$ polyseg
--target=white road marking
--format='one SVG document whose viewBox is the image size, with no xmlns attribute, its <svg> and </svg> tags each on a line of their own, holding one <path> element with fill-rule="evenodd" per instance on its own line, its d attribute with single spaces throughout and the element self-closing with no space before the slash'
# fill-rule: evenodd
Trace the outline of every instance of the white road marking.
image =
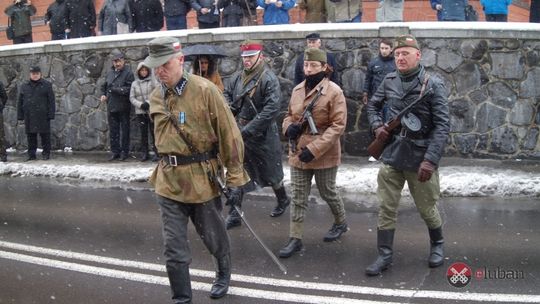
<svg viewBox="0 0 540 304">
<path fill-rule="evenodd" d="M 66 270 L 107 277 L 132 281 L 168 286 L 169 282 L 167 278 L 163 277 L 104 268 L 60 261 L 3 251 L 0 250 L 0 258 L 7 259 Z M 269 291 L 245 288 L 237 287 L 229 287 L 228 294 L 245 297 L 301 303 L 324 304 L 381 304 L 385 303 L 400 304 L 396 302 L 384 302 L 354 299 L 339 297 L 317 296 L 311 295 Z M 209 291 L 211 286 L 209 283 L 205 283 L 193 281 L 191 282 L 192 290 Z"/>
<path fill-rule="evenodd" d="M 415 298 L 423 298 L 447 300 L 455 300 L 481 302 L 505 302 L 528 303 L 540 303 L 540 295 L 516 294 L 488 293 L 462 292 L 451 292 L 431 290 L 409 290 L 385 288 L 366 287 L 360 286 L 324 283 L 308 282 L 260 277 L 243 275 L 238 275 L 232 274 L 232 280 L 245 283 L 302 289 L 372 295 L 392 297 Z M 15 243 L 0 241 L 0 247 L 16 250 L 58 257 L 118 266 L 161 272 L 165 273 L 165 267 L 162 265 L 100 256 L 27 245 Z M 190 274 L 197 277 L 212 278 L 215 276 L 215 272 L 196 269 L 190 269 Z"/>
</svg>

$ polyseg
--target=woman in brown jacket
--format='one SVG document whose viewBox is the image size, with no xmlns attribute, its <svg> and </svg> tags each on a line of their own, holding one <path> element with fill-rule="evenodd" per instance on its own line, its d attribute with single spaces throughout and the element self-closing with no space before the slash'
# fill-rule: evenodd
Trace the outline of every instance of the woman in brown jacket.
<svg viewBox="0 0 540 304">
<path fill-rule="evenodd" d="M 204 55 L 200 55 L 194 60 L 193 65 L 192 73 L 205 78 L 209 80 L 213 83 L 219 88 L 222 93 L 224 89 L 224 85 L 222 81 L 221 77 L 218 71 L 217 63 L 217 59 L 210 56 Z"/>
<path fill-rule="evenodd" d="M 345 98 L 339 86 L 329 80 L 327 76 L 328 66 L 326 62 L 327 55 L 322 49 L 310 48 L 304 52 L 304 72 L 307 78 L 294 88 L 290 100 L 287 114 L 283 122 L 284 135 L 288 137 L 290 141 L 289 162 L 291 173 L 292 202 L 290 228 L 290 238 L 288 244 L 278 252 L 281 258 L 286 258 L 303 249 L 302 241 L 304 216 L 307 208 L 307 202 L 313 176 L 321 196 L 328 204 L 334 216 L 334 222 L 323 240 L 328 243 L 337 239 L 348 230 L 343 202 L 336 188 L 336 181 L 337 169 L 341 162 L 341 151 L 340 138 L 345 129 L 347 114 Z M 317 130 L 312 130 L 305 118 L 304 112 L 313 103 L 311 114 Z"/>
</svg>

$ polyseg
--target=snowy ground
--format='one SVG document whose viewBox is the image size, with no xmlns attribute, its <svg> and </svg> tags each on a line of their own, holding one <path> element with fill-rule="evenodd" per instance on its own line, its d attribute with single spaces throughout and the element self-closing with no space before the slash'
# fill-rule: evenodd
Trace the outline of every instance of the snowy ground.
<svg viewBox="0 0 540 304">
<path fill-rule="evenodd" d="M 446 197 L 512 197 L 517 196 L 540 197 L 540 163 L 536 162 L 509 165 L 499 161 L 465 160 L 455 158 L 445 162 L 440 168 L 441 186 L 442 195 Z M 17 177 L 36 176 L 64 179 L 75 181 L 81 184 L 102 187 L 110 187 L 129 184 L 137 187 L 146 186 L 148 178 L 156 164 L 147 162 L 143 163 L 133 160 L 126 162 L 119 162 L 109 163 L 105 161 L 106 155 L 99 158 L 77 157 L 56 158 L 46 161 L 23 162 L 18 160 L 0 164 L 0 175 Z M 348 195 L 360 194 L 365 195 L 375 194 L 376 188 L 376 180 L 379 164 L 366 162 L 362 157 L 362 162 L 358 159 L 348 159 L 340 166 L 337 179 L 337 184 L 343 194 Z M 290 182 L 289 168 L 286 164 L 284 169 L 286 185 Z"/>
</svg>

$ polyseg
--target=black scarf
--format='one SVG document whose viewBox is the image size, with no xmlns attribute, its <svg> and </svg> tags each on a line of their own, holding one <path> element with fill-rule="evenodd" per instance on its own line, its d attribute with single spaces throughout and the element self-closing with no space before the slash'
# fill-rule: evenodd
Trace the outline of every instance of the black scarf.
<svg viewBox="0 0 540 304">
<path fill-rule="evenodd" d="M 323 80 L 326 75 L 325 71 L 322 71 L 318 73 L 312 75 L 306 76 L 306 84 L 305 82 L 306 92 L 312 91 L 311 90 L 316 87 L 315 86 Z"/>
</svg>

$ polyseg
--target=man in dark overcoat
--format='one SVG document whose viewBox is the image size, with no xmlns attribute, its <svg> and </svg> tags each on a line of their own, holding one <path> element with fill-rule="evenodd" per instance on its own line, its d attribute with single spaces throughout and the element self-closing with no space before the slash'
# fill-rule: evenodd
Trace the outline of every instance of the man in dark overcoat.
<svg viewBox="0 0 540 304">
<path fill-rule="evenodd" d="M 84 37 L 95 36 L 96 18 L 96 11 L 94 3 L 92 0 L 66 0 L 66 19 L 67 27 L 66 31 L 68 35 L 68 38 L 80 38 Z"/>
<path fill-rule="evenodd" d="M 0 161 L 5 162 L 7 162 L 7 155 L 5 147 L 4 131 L 3 114 L 3 110 L 6 104 L 8 98 L 3 84 L 0 80 Z"/>
<path fill-rule="evenodd" d="M 128 2 L 132 16 L 133 31 L 138 32 L 144 32 L 159 31 L 163 27 L 164 21 L 163 9 L 160 0 L 131 0 Z"/>
<path fill-rule="evenodd" d="M 30 68 L 30 80 L 21 85 L 19 89 L 18 95 L 17 112 L 18 120 L 24 120 L 28 144 L 28 156 L 27 161 L 36 160 L 37 140 L 37 135 L 40 135 L 43 150 L 42 155 L 43 160 L 48 160 L 50 157 L 51 144 L 50 131 L 50 122 L 55 116 L 55 97 L 51 83 L 42 78 L 41 70 L 39 66 L 35 66 Z"/>
<path fill-rule="evenodd" d="M 239 126 L 245 145 L 245 151 L 244 166 L 248 172 L 253 182 L 251 186 L 245 187 L 242 191 L 248 192 L 256 188 L 253 186 L 264 187 L 271 186 L 277 198 L 277 205 L 270 214 L 273 218 L 282 215 L 290 202 L 283 184 L 282 149 L 276 119 L 281 107 L 281 90 L 277 76 L 266 66 L 262 52 L 263 46 L 261 41 L 253 40 L 248 40 L 241 45 L 243 66 L 243 70 L 234 75 L 225 90 L 224 95 L 229 104 Z M 241 225 L 241 219 L 237 211 L 231 208 L 227 221 L 227 228 Z"/>
<path fill-rule="evenodd" d="M 106 79 L 101 88 L 102 95 L 100 100 L 107 103 L 109 128 L 110 146 L 112 154 L 109 160 L 123 160 L 127 159 L 129 155 L 130 137 L 130 115 L 131 105 L 129 97 L 130 95 L 131 85 L 134 80 L 134 76 L 130 67 L 126 65 L 124 55 L 118 50 L 112 51 L 112 61 L 113 65 L 107 74 Z"/>
</svg>

